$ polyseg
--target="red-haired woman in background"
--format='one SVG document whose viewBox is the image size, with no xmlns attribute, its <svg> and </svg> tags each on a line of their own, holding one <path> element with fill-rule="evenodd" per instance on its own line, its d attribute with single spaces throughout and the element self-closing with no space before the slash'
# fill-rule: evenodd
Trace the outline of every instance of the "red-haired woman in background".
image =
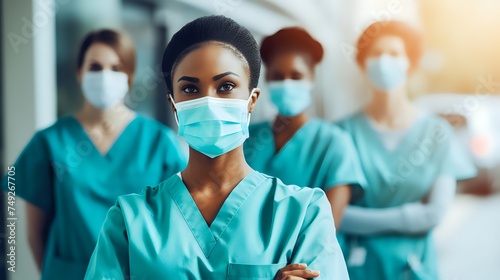
<svg viewBox="0 0 500 280">
<path fill-rule="evenodd" d="M 435 248 L 432 239 L 432 230 L 438 223 L 454 195 L 456 180 L 474 176 L 476 170 L 459 148 L 452 129 L 446 121 L 434 115 L 418 110 L 408 98 L 407 77 L 416 69 L 421 51 L 420 35 L 406 23 L 395 21 L 376 22 L 367 28 L 358 40 L 357 62 L 369 81 L 373 98 L 363 111 L 340 122 L 341 126 L 350 133 L 360 156 L 361 162 L 367 181 L 367 188 L 360 202 L 346 209 L 340 231 L 347 234 L 347 247 L 345 252 L 351 279 L 438 279 Z"/>
</svg>

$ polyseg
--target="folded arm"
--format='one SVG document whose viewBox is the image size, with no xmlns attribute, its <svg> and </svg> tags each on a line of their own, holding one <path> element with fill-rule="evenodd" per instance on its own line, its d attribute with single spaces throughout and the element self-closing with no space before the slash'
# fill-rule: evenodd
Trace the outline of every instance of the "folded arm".
<svg viewBox="0 0 500 280">
<path fill-rule="evenodd" d="M 388 233 L 415 234 L 424 233 L 434 228 L 441 220 L 452 201 L 456 190 L 456 181 L 453 176 L 445 175 L 441 175 L 435 181 L 428 195 L 428 201 L 424 202 L 422 201 L 407 203 L 397 207 L 375 209 L 355 206 L 350 206 L 345 209 L 343 220 L 340 227 L 340 231 L 351 234 L 362 235 L 368 235 Z"/>
</svg>

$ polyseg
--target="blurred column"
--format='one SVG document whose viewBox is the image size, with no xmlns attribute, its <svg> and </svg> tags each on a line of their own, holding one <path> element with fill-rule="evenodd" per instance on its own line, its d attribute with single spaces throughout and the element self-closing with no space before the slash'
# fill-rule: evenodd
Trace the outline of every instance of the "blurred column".
<svg viewBox="0 0 500 280">
<path fill-rule="evenodd" d="M 2 1 L 2 54 L 3 106 L 2 110 L 4 145 L 4 155 L 3 162 L 9 164 L 13 162 L 36 130 L 46 127 L 56 120 L 55 51 L 55 16 L 58 6 L 70 0 L 32 0 L 30 1 Z M 35 279 L 39 277 L 28 246 L 24 203 L 18 198 L 15 205 L 18 219 L 16 227 L 16 273 L 7 273 L 8 279 Z M 2 176 L 7 168 L 2 166 Z"/>
</svg>

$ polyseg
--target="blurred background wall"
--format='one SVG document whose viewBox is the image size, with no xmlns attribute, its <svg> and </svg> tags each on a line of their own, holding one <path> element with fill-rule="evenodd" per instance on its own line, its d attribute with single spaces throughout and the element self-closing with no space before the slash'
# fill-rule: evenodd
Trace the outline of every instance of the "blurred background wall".
<svg viewBox="0 0 500 280">
<path fill-rule="evenodd" d="M 299 25 L 308 29 L 325 47 L 325 60 L 318 67 L 313 114 L 329 120 L 336 120 L 361 108 L 369 98 L 360 72 L 354 60 L 354 46 L 359 35 L 368 24 L 381 20 L 397 19 L 408 21 L 423 32 L 426 50 L 419 70 L 412 79 L 411 92 L 414 97 L 430 93 L 449 93 L 472 94 L 486 81 L 490 94 L 500 93 L 500 2 L 495 0 L 441 0 L 352 0 L 348 1 L 314 0 L 214 0 L 207 1 L 177 0 L 3 0 L 0 7 L 1 49 L 0 149 L 2 170 L 13 162 L 35 131 L 51 124 L 59 117 L 76 112 L 83 98 L 76 77 L 76 54 L 84 34 L 91 30 L 108 27 L 124 30 L 132 36 L 137 48 L 137 68 L 135 84 L 131 91 L 128 106 L 135 110 L 158 119 L 175 128 L 165 96 L 165 90 L 159 70 L 163 48 L 173 33 L 186 23 L 202 15 L 221 14 L 233 18 L 250 29 L 259 41 L 283 27 Z M 19 221 L 17 230 L 18 248 L 18 271 L 9 279 L 36 279 L 37 274 L 25 241 L 24 206 L 18 199 L 16 206 Z M 260 82 L 263 94 L 252 120 L 259 121 L 270 119 L 275 113 L 266 94 L 266 83 Z M 442 275 L 460 275 L 451 263 L 451 269 L 445 267 Z M 1 238 L 1 246 L 5 245 L 5 238 Z M 447 279 L 469 279 L 457 277 Z"/>
</svg>

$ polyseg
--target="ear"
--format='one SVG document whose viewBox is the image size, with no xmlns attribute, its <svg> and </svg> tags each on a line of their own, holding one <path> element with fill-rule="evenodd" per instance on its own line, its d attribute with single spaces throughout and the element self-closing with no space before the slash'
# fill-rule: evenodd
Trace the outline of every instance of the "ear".
<svg viewBox="0 0 500 280">
<path fill-rule="evenodd" d="M 134 74 L 130 74 L 132 75 L 128 75 L 128 79 L 129 89 L 130 91 L 134 85 L 134 78 L 135 78 Z"/>
<path fill-rule="evenodd" d="M 271 75 L 269 70 L 268 72 L 267 68 L 265 71 L 265 75 L 263 76 L 265 76 L 265 80 L 268 81 L 272 80 L 271 79 Z"/>
<path fill-rule="evenodd" d="M 249 113 L 252 113 L 259 97 L 260 95 L 260 90 L 259 88 L 255 88 L 251 97 L 251 101 L 249 105 Z"/>
<path fill-rule="evenodd" d="M 173 95 L 167 92 L 167 98 L 170 105 L 171 109 L 174 114 L 176 113 L 176 110 L 174 105 L 172 101 L 173 97 Z"/>
<path fill-rule="evenodd" d="M 81 86 L 82 83 L 82 77 L 83 73 L 81 68 L 78 68 L 76 72 L 77 80 Z"/>
<path fill-rule="evenodd" d="M 310 80 L 313 84 L 315 82 L 316 76 L 316 65 L 312 65 L 314 66 L 311 66 L 310 71 Z"/>
</svg>

